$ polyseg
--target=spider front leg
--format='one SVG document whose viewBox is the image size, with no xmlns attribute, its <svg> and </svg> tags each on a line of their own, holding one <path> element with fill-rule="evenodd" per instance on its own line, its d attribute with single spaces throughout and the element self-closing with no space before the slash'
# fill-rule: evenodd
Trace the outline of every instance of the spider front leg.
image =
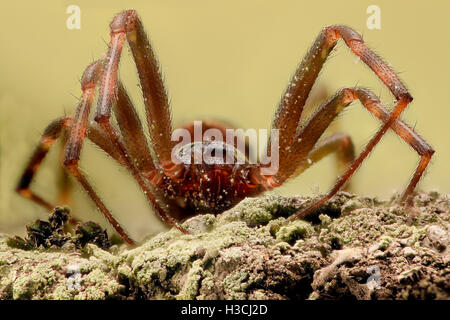
<svg viewBox="0 0 450 320">
<path fill-rule="evenodd" d="M 397 104 L 389 120 L 379 131 L 368 145 L 373 147 L 376 143 L 387 130 L 389 126 L 412 100 L 411 96 L 401 81 L 392 69 L 379 57 L 368 48 L 359 34 L 347 26 L 338 25 L 324 28 L 321 32 L 304 58 L 299 66 L 287 88 L 277 110 L 273 121 L 272 128 L 279 130 L 279 158 L 281 162 L 286 158 L 289 148 L 297 129 L 303 109 L 312 88 L 329 55 L 336 45 L 339 38 L 342 38 L 351 51 L 357 56 L 367 65 L 371 68 L 380 80 L 386 85 L 397 100 Z M 269 156 L 271 148 L 269 140 L 268 151 Z M 277 181 L 273 181 L 274 186 L 278 185 Z"/>
<path fill-rule="evenodd" d="M 113 109 L 125 147 L 133 162 L 135 163 L 139 171 L 145 173 L 152 172 L 155 168 L 150 150 L 139 117 L 127 92 L 121 81 L 118 81 L 118 86 L 117 101 Z"/>
<path fill-rule="evenodd" d="M 121 155 L 122 159 L 146 196 L 149 202 L 163 221 L 175 227 L 183 233 L 189 233 L 168 214 L 149 187 L 143 176 L 146 172 L 141 172 L 138 167 L 130 157 L 115 128 L 110 124 L 111 111 L 117 93 L 120 89 L 126 95 L 118 81 L 118 69 L 123 45 L 126 38 L 130 46 L 136 65 L 141 83 L 152 145 L 161 166 L 171 166 L 171 145 L 171 129 L 170 112 L 167 98 L 159 71 L 158 64 L 148 41 L 141 22 L 133 9 L 117 14 L 110 25 L 111 33 L 111 39 L 102 78 L 95 120 L 109 137 Z M 136 123 L 135 115 L 128 110 L 128 114 L 123 114 L 123 122 Z M 119 100 L 116 107 L 129 107 L 127 98 L 123 96 L 122 104 Z M 121 128 L 124 132 L 128 131 L 132 135 L 130 127 L 124 123 Z M 150 170 L 154 172 L 160 169 L 151 164 Z"/>
<path fill-rule="evenodd" d="M 128 244 L 134 244 L 134 242 L 111 214 L 90 184 L 80 169 L 78 163 L 79 163 L 81 150 L 87 129 L 87 123 L 91 107 L 96 91 L 97 82 L 101 75 L 103 65 L 101 61 L 96 61 L 89 66 L 85 71 L 81 80 L 82 92 L 82 98 L 78 106 L 74 120 L 72 124 L 68 141 L 66 147 L 66 151 L 64 159 L 64 166 L 69 170 L 82 186 L 108 221 Z"/>
<path fill-rule="evenodd" d="M 170 110 L 167 96 L 159 69 L 159 64 L 152 49 L 142 24 L 135 10 L 127 10 L 116 15 L 113 20 L 110 26 L 110 31 L 111 38 L 100 89 L 98 105 L 95 120 L 100 123 L 109 119 L 112 107 L 118 87 L 118 68 L 123 47 L 125 40 L 128 41 L 137 69 L 144 99 L 144 103 L 147 116 L 147 122 L 152 146 L 157 156 L 158 163 L 170 162 L 173 143 L 171 140 L 172 126 L 170 116 Z"/>
<path fill-rule="evenodd" d="M 285 162 L 285 166 L 275 175 L 275 179 L 280 181 L 287 172 L 298 172 L 297 166 L 302 164 L 308 158 L 315 155 L 314 150 L 310 152 L 319 138 L 334 118 L 347 106 L 356 99 L 360 100 L 364 107 L 382 121 L 386 123 L 391 118 L 391 114 L 385 109 L 377 97 L 371 92 L 365 89 L 355 88 L 347 88 L 342 90 L 320 108 L 294 136 L 294 141 L 290 148 L 290 152 Z M 407 125 L 400 120 L 396 120 L 391 127 L 402 139 L 412 146 L 415 151 L 421 156 L 421 160 L 412 179 L 401 200 L 405 200 L 415 187 L 431 158 L 434 151 L 426 142 Z M 351 163 L 350 167 L 339 179 L 327 195 L 304 210 L 291 217 L 289 220 L 300 218 L 304 218 L 310 215 L 318 208 L 338 192 L 350 177 L 353 172 L 360 166 L 363 160 L 362 155 Z M 362 154 L 367 153 L 367 147 Z"/>
<path fill-rule="evenodd" d="M 351 51 L 373 70 L 378 77 L 389 89 L 396 99 L 397 103 L 393 111 L 374 136 L 369 142 L 364 150 L 341 177 L 340 181 L 335 186 L 328 195 L 306 210 L 304 215 L 308 214 L 325 202 L 341 188 L 357 169 L 411 101 L 412 97 L 398 77 L 386 63 L 368 48 L 359 34 L 349 27 L 338 25 L 324 28 L 303 60 L 290 83 L 276 113 L 272 127 L 280 130 L 279 147 L 279 157 L 280 163 L 278 173 L 273 176 L 266 177 L 265 185 L 269 188 L 277 187 L 295 172 L 295 165 L 299 165 L 307 156 L 320 136 L 329 124 L 325 120 L 326 126 L 321 128 L 322 124 L 316 121 L 318 135 L 311 138 L 304 136 L 299 138 L 297 128 L 303 108 L 313 85 L 328 56 L 335 46 L 338 39 L 342 38 Z M 309 140 L 306 145 L 302 146 L 301 153 L 294 155 L 293 145 Z M 269 142 L 267 155 L 270 155 L 272 141 Z"/>
<path fill-rule="evenodd" d="M 83 186 L 101 211 L 116 230 L 128 243 L 132 244 L 133 242 L 112 216 L 79 169 L 78 163 L 82 145 L 87 130 L 87 137 L 121 164 L 121 159 L 114 147 L 103 132 L 94 127 L 87 128 L 87 119 L 94 94 L 95 94 L 95 85 L 102 69 L 102 61 L 96 61 L 86 68 L 82 80 L 82 85 L 83 95 L 80 103 L 77 109 L 75 120 L 71 117 L 65 117 L 59 118 L 51 122 L 44 131 L 40 142 L 36 148 L 17 186 L 16 191 L 23 196 L 30 199 L 49 210 L 53 210 L 55 206 L 45 200 L 32 191 L 30 187 L 33 178 L 51 147 L 63 132 L 70 133 L 68 140 L 65 146 L 66 150 L 63 160 L 64 164 Z"/>
</svg>

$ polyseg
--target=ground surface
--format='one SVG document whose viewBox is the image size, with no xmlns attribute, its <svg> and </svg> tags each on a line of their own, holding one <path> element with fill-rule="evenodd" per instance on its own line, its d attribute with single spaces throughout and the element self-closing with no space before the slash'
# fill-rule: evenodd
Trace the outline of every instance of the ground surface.
<svg viewBox="0 0 450 320">
<path fill-rule="evenodd" d="M 310 198 L 289 198 L 273 195 L 245 200 L 234 208 L 218 216 L 206 215 L 194 217 L 183 224 L 193 233 L 185 236 L 175 229 L 162 233 L 132 249 L 123 245 L 104 250 L 89 242 L 82 248 L 69 241 L 60 248 L 55 247 L 24 250 L 8 246 L 6 235 L 0 235 L 0 299 L 212 299 L 450 299 L 450 197 L 433 192 L 418 194 L 414 199 L 415 209 L 406 209 L 391 202 L 381 202 L 375 199 L 359 197 L 343 192 L 321 210 L 320 216 L 314 221 L 296 221 L 286 225 L 282 224 L 286 217 L 306 205 Z"/>
</svg>

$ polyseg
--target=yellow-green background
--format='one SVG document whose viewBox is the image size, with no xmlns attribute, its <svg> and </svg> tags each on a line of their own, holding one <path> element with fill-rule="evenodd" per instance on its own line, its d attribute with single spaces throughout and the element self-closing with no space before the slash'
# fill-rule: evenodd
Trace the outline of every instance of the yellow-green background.
<svg viewBox="0 0 450 320">
<path fill-rule="evenodd" d="M 369 46 L 389 61 L 407 85 L 415 99 L 403 116 L 437 151 L 419 188 L 427 190 L 435 189 L 448 193 L 450 189 L 448 164 L 450 160 L 448 120 L 450 116 L 449 95 L 450 50 L 449 29 L 450 6 L 447 1 L 258 1 L 251 0 L 203 1 L 86 1 L 10 1 L 3 3 L 0 13 L 0 171 L 0 232 L 23 232 L 23 224 L 35 218 L 46 218 L 45 210 L 16 195 L 13 190 L 32 150 L 47 123 L 56 117 L 74 112 L 79 92 L 79 80 L 85 66 L 105 53 L 109 35 L 108 25 L 114 14 L 124 9 L 133 8 L 140 14 L 161 64 L 171 101 L 174 123 L 203 118 L 231 119 L 239 128 L 268 128 L 276 106 L 292 73 L 321 28 L 327 25 L 340 23 L 350 25 L 363 35 Z M 130 176 L 91 145 L 86 143 L 81 164 L 107 205 L 133 236 L 138 238 L 164 228 L 148 207 L 144 198 Z M 418 157 L 412 149 L 393 134 L 389 132 L 353 178 L 354 188 L 358 193 L 386 198 L 405 187 L 417 163 Z M 394 99 L 368 68 L 359 63 L 342 42 L 320 76 L 320 83 L 327 86 L 331 94 L 341 87 L 359 84 L 373 89 L 391 107 Z M 336 177 L 331 157 L 278 190 L 283 195 L 326 192 Z M 340 118 L 339 127 L 351 134 L 359 152 L 380 125 L 357 102 Z M 56 174 L 58 151 L 51 151 L 32 187 L 52 202 L 56 197 Z M 120 76 L 128 86 L 139 109 L 143 113 L 136 74 L 129 51 L 125 48 Z M 79 218 L 105 222 L 78 186 L 74 192 L 73 211 Z M 81 7 L 81 30 L 67 30 L 66 25 L 66 6 L 75 4 Z M 374 3 L 381 8 L 381 30 L 368 30 L 366 8 Z"/>
</svg>

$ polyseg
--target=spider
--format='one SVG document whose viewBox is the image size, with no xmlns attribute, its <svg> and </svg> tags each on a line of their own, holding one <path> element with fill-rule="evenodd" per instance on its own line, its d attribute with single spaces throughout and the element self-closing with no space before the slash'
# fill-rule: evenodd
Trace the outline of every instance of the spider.
<svg viewBox="0 0 450 320">
<path fill-rule="evenodd" d="M 79 182 L 104 216 L 127 243 L 135 243 L 112 215 L 79 167 L 80 154 L 85 136 L 120 164 L 128 169 L 161 219 L 184 233 L 189 232 L 179 224 L 187 217 L 204 212 L 220 213 L 236 204 L 246 197 L 253 197 L 280 186 L 287 180 L 297 176 L 325 156 L 336 153 L 340 162 L 349 166 L 327 194 L 301 211 L 292 215 L 287 221 L 311 216 L 343 187 L 386 132 L 390 128 L 419 154 L 420 161 L 416 170 L 401 198 L 401 202 L 407 202 L 435 151 L 409 126 L 400 120 L 399 116 L 413 99 L 405 86 L 391 68 L 365 44 L 361 36 L 351 28 L 343 25 L 334 25 L 323 28 L 297 69 L 284 94 L 273 119 L 272 128 L 279 130 L 278 149 L 279 167 L 275 174 L 263 174 L 264 164 L 246 162 L 239 164 L 215 163 L 217 164 L 174 162 L 171 156 L 175 143 L 171 140 L 172 128 L 169 104 L 157 61 L 140 19 L 135 10 L 128 10 L 115 15 L 110 25 L 110 41 L 106 58 L 92 63 L 84 71 L 81 81 L 82 96 L 75 115 L 58 118 L 47 126 L 20 180 L 16 190 L 22 195 L 51 210 L 55 207 L 32 191 L 30 185 L 34 176 L 47 152 L 62 133 L 67 133 L 63 165 Z M 356 56 L 368 66 L 388 88 L 397 101 L 391 113 L 386 109 L 375 94 L 367 89 L 359 87 L 341 89 L 315 111 L 303 125 L 299 125 L 303 108 L 321 69 L 340 37 Z M 355 157 L 351 138 L 346 134 L 335 134 L 320 140 L 321 135 L 340 112 L 355 100 L 359 100 L 366 109 L 383 123 L 380 128 L 363 150 L 359 156 Z M 118 78 L 118 67 L 124 42 L 129 44 L 138 73 L 143 95 L 151 147 L 147 142 L 142 125 L 124 86 Z M 194 142 L 199 148 L 188 149 L 188 156 L 192 157 L 210 146 L 212 141 L 203 140 Z M 90 124 L 88 119 L 98 85 L 99 91 L 94 121 Z M 224 132 L 228 126 L 210 121 L 201 129 L 214 128 Z M 216 147 L 222 150 L 236 149 L 236 145 L 215 141 Z M 111 124 L 112 109 L 118 126 Z M 269 154 L 274 141 L 269 139 L 267 149 Z M 186 125 L 186 130 L 192 130 L 192 125 Z"/>
</svg>

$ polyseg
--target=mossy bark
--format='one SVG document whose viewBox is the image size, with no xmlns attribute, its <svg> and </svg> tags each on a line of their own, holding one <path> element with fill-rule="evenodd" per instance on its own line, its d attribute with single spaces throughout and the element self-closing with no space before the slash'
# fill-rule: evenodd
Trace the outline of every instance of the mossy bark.
<svg viewBox="0 0 450 320">
<path fill-rule="evenodd" d="M 151 238 L 134 248 L 113 246 L 108 252 L 90 243 L 81 250 L 72 245 L 24 250 L 7 246 L 6 235 L 0 236 L 0 299 L 253 299 L 450 299 L 450 202 L 448 196 L 434 192 L 418 194 L 414 199 L 414 208 L 405 208 L 392 201 L 386 202 L 342 192 L 319 211 L 318 218 L 311 221 L 295 221 L 287 225 L 283 223 L 289 215 L 302 208 L 313 199 L 305 197 L 289 198 L 271 194 L 264 197 L 244 200 L 234 208 L 217 216 L 209 215 L 196 216 L 183 224 L 192 233 L 186 236 L 174 229 Z"/>
</svg>

